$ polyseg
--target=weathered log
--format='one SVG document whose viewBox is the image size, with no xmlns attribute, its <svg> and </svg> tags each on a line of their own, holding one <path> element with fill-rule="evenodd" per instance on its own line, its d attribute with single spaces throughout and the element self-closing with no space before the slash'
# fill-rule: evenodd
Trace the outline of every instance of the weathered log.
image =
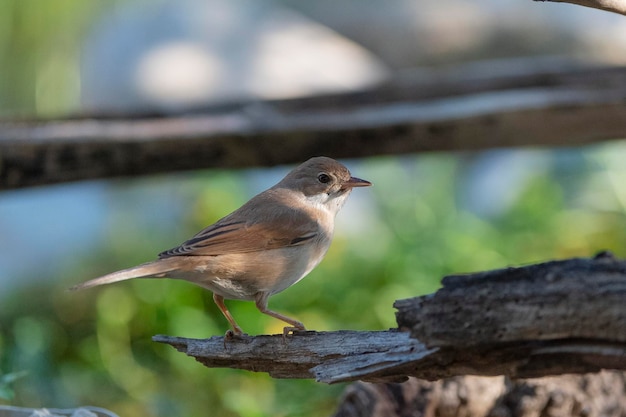
<svg viewBox="0 0 626 417">
<path fill-rule="evenodd" d="M 430 346 L 455 347 L 461 345 L 478 345 L 524 341 L 563 340 L 603 340 L 626 343 L 626 263 L 617 260 L 607 253 L 602 253 L 591 259 L 572 259 L 473 274 L 444 277 L 442 283 L 443 287 L 432 296 L 396 301 L 398 326 L 402 329 L 410 329 L 413 336 Z"/>
<path fill-rule="evenodd" d="M 441 289 L 434 294 L 396 302 L 399 329 L 370 332 L 343 331 L 335 332 L 300 332 L 284 337 L 280 335 L 235 338 L 231 340 L 215 337 L 205 340 L 163 336 L 155 336 L 154 340 L 170 344 L 210 367 L 229 367 L 265 372 L 279 378 L 312 378 L 329 383 L 358 380 L 369 381 L 399 381 L 411 376 L 431 380 L 467 374 L 488 376 L 501 375 L 516 378 L 524 378 L 571 373 L 597 372 L 605 368 L 626 370 L 626 261 L 616 259 L 606 252 L 591 259 L 572 259 L 445 278 Z"/>
</svg>

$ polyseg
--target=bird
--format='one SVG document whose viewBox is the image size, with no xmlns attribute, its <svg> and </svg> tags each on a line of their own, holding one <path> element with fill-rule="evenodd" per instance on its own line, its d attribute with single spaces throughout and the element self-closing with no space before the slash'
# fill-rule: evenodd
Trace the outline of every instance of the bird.
<svg viewBox="0 0 626 417">
<path fill-rule="evenodd" d="M 328 157 L 312 157 L 292 170 L 277 184 L 255 196 L 242 206 L 201 231 L 180 245 L 160 253 L 156 260 L 98 277 L 74 286 L 69 290 L 80 290 L 137 278 L 168 278 L 188 281 L 212 292 L 214 301 L 232 328 L 225 333 L 227 337 L 243 336 L 243 332 L 225 305 L 224 300 L 237 300 L 254 301 L 259 312 L 289 324 L 283 331 L 283 335 L 306 329 L 303 323 L 267 308 L 269 297 L 282 291 L 300 281 L 322 261 L 332 241 L 336 216 L 345 203 L 353 188 L 372 186 L 371 182 L 353 176 L 343 164 Z"/>
</svg>

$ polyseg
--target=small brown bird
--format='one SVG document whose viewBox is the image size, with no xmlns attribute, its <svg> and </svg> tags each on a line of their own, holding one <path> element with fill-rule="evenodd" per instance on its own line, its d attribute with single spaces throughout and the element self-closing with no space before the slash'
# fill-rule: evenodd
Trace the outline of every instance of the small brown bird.
<svg viewBox="0 0 626 417">
<path fill-rule="evenodd" d="M 288 323 L 292 327 L 285 327 L 284 333 L 294 330 L 306 330 L 301 322 L 268 309 L 268 298 L 298 282 L 320 263 L 329 248 L 333 235 L 335 217 L 353 188 L 371 186 L 370 182 L 352 176 L 346 167 L 333 159 L 325 157 L 316 157 L 310 159 L 291 171 L 277 184 L 254 197 L 240 208 L 200 232 L 179 246 L 159 254 L 157 260 L 99 277 L 75 286 L 73 291 L 135 278 L 169 278 L 186 280 L 213 292 L 213 299 L 231 325 L 234 335 L 244 334 L 224 304 L 224 299 L 245 300 L 254 300 L 260 312 Z"/>
</svg>

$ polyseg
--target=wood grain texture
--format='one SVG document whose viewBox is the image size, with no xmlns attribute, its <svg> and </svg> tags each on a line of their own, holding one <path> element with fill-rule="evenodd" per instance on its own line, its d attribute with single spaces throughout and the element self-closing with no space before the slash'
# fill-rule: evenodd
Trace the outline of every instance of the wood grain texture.
<svg viewBox="0 0 626 417">
<path fill-rule="evenodd" d="M 419 341 L 410 338 L 408 333 L 395 330 L 364 332 L 350 331 L 320 332 L 308 331 L 295 333 L 283 338 L 283 335 L 268 335 L 235 337 L 229 340 L 217 336 L 207 339 L 192 339 L 159 335 L 152 338 L 154 341 L 169 344 L 209 367 L 228 367 L 268 373 L 275 378 L 315 378 L 320 381 L 331 382 L 361 379 L 372 381 L 406 379 L 389 370 L 421 358 L 434 350 L 425 348 Z"/>
<path fill-rule="evenodd" d="M 396 302 L 398 325 L 402 328 L 411 330 L 413 336 L 425 342 L 430 346 L 457 346 L 461 343 L 472 345 L 514 342 L 522 340 L 596 339 L 626 343 L 626 262 L 614 258 L 605 252 L 592 259 L 572 259 L 466 275 L 450 276 L 443 279 L 441 289 L 431 297 L 420 297 Z"/>
</svg>

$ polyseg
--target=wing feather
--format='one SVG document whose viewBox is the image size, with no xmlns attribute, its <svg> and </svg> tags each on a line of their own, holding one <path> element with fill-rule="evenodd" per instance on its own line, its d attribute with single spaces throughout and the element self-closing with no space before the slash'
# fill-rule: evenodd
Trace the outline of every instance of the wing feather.
<svg viewBox="0 0 626 417">
<path fill-rule="evenodd" d="M 254 199 L 236 211 L 203 230 L 179 246 L 158 254 L 160 259 L 174 256 L 212 256 L 225 254 L 250 252 L 308 244 L 320 234 L 320 227 L 309 211 L 282 204 L 273 195 L 273 204 L 251 204 Z M 256 198 L 262 198 L 262 194 Z"/>
</svg>

